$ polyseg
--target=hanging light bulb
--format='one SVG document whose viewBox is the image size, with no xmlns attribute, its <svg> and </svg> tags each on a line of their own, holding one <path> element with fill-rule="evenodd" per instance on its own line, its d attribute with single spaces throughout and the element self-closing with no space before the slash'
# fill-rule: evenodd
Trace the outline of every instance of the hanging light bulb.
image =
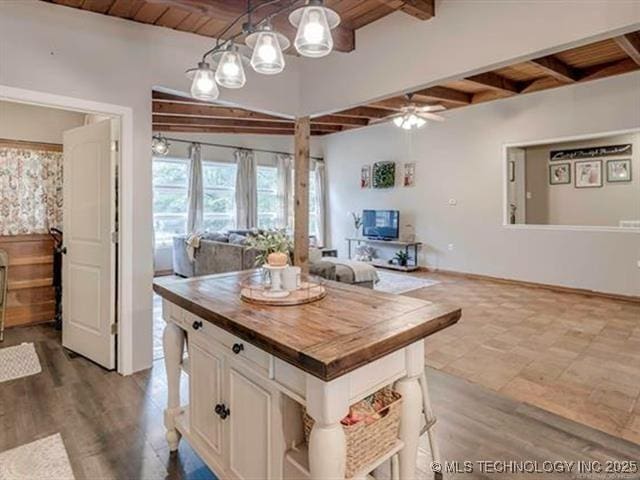
<svg viewBox="0 0 640 480">
<path fill-rule="evenodd" d="M 215 75 L 209 64 L 205 62 L 199 62 L 198 67 L 187 71 L 187 76 L 192 77 L 191 94 L 194 98 L 210 101 L 216 100 L 220 94 L 215 79 Z"/>
<path fill-rule="evenodd" d="M 166 156 L 169 151 L 169 143 L 166 138 L 159 134 L 154 136 L 152 140 L 152 151 L 157 155 L 162 156 Z"/>
<path fill-rule="evenodd" d="M 329 54 L 333 48 L 333 40 L 331 34 L 331 29 L 335 28 L 340 22 L 340 17 L 336 12 L 324 6 L 323 0 L 308 0 L 305 6 L 303 6 L 291 12 L 289 16 L 289 20 L 291 24 L 297 27 L 297 33 L 294 41 L 294 45 L 297 51 L 303 56 L 315 58 L 322 57 Z"/>
<path fill-rule="evenodd" d="M 258 30 L 246 37 L 245 42 L 253 51 L 250 63 L 254 70 L 259 73 L 270 75 L 277 74 L 283 71 L 285 64 L 284 58 L 282 52 L 288 48 L 290 44 L 289 40 L 283 35 L 273 30 L 270 24 L 266 24 Z"/>
<path fill-rule="evenodd" d="M 228 50 L 223 52 L 217 67 L 215 74 L 215 79 L 218 84 L 224 87 L 233 89 L 243 87 L 246 81 L 246 78 L 242 62 L 242 57 L 238 51 L 234 49 L 235 50 Z"/>
</svg>

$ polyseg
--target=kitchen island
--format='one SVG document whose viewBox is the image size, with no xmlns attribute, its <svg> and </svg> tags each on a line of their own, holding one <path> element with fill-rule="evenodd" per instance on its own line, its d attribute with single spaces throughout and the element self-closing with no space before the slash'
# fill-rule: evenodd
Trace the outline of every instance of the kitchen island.
<svg viewBox="0 0 640 480">
<path fill-rule="evenodd" d="M 459 308 L 333 282 L 326 282 L 327 296 L 320 301 L 300 306 L 276 307 L 246 303 L 240 297 L 240 283 L 251 273 L 238 272 L 187 279 L 159 278 L 154 281 L 154 291 L 163 298 L 164 345 L 168 387 L 168 403 L 165 412 L 166 437 L 172 452 L 183 435 L 219 478 L 258 479 L 283 479 L 292 478 L 337 479 L 345 477 L 346 445 L 341 420 L 348 414 L 350 406 L 385 386 L 392 385 L 402 396 L 399 439 L 393 452 L 398 454 L 400 479 L 414 478 L 422 411 L 422 392 L 418 381 L 424 370 L 424 338 L 457 322 L 461 315 Z M 315 421 L 307 446 L 302 435 L 302 407 Z M 189 405 L 181 405 L 180 378 L 182 369 L 189 375 Z M 185 339 L 188 346 L 188 357 L 184 357 Z"/>
</svg>

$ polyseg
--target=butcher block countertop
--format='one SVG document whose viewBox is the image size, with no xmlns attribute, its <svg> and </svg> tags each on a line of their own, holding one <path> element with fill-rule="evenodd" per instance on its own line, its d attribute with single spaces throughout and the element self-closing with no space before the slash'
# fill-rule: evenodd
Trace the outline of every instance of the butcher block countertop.
<svg viewBox="0 0 640 480">
<path fill-rule="evenodd" d="M 299 368 L 325 381 L 329 381 L 457 323 L 461 315 L 461 308 L 329 281 L 324 284 L 327 291 L 326 297 L 319 301 L 301 306 L 265 306 L 247 303 L 240 298 L 240 283 L 250 272 L 236 272 L 178 280 L 174 277 L 158 278 L 154 280 L 154 291 L 170 302 Z"/>
</svg>

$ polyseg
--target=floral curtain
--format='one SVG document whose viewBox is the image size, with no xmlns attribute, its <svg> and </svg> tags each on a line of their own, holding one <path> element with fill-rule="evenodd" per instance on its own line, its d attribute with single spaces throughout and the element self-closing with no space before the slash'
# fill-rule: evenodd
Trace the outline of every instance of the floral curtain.
<svg viewBox="0 0 640 480">
<path fill-rule="evenodd" d="M 46 233 L 50 227 L 62 227 L 63 181 L 63 156 L 60 152 L 0 146 L 0 235 L 12 235 Z"/>
</svg>

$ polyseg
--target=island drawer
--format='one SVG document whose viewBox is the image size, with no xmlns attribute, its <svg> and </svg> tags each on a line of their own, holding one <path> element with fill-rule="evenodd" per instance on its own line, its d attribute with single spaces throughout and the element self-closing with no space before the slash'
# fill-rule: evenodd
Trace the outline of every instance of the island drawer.
<svg viewBox="0 0 640 480">
<path fill-rule="evenodd" d="M 194 315 L 189 312 L 185 312 L 185 322 L 188 326 L 188 331 L 192 338 L 200 338 L 216 342 L 229 354 L 231 358 L 238 358 L 248 362 L 254 367 L 256 367 L 265 375 L 269 375 L 269 368 L 271 360 L 271 355 L 246 341 Z"/>
</svg>

